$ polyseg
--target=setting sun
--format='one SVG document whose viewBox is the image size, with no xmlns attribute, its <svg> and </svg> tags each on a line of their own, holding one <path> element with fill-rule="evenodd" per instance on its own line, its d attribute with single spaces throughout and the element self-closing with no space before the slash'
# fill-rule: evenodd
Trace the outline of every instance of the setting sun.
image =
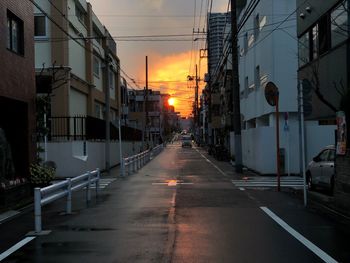
<svg viewBox="0 0 350 263">
<path fill-rule="evenodd" d="M 170 98 L 168 99 L 168 103 L 170 106 L 174 106 L 175 102 L 175 99 L 174 98 Z"/>
</svg>

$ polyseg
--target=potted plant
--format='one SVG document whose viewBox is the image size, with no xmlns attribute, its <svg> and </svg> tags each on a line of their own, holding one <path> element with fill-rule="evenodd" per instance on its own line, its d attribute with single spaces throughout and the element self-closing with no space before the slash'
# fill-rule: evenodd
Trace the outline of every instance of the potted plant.
<svg viewBox="0 0 350 263">
<path fill-rule="evenodd" d="M 50 185 L 50 183 L 53 179 L 55 174 L 55 169 L 52 167 L 45 165 L 43 165 L 36 163 L 30 165 L 30 180 L 31 184 L 35 187 L 44 187 Z"/>
</svg>

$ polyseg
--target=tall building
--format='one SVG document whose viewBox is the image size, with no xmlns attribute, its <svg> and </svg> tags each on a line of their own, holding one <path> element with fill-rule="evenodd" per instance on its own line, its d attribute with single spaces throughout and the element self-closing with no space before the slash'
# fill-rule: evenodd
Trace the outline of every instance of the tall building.
<svg viewBox="0 0 350 263">
<path fill-rule="evenodd" d="M 230 13 L 209 13 L 208 16 L 207 29 L 208 27 L 208 34 L 207 38 L 208 44 L 208 68 L 210 79 L 214 74 L 219 62 L 222 57 L 223 51 L 223 44 L 225 28 L 230 20 Z"/>
<path fill-rule="evenodd" d="M 26 194 L 24 187 L 28 181 L 29 173 L 29 164 L 35 161 L 36 141 L 35 100 L 36 96 L 35 89 L 34 58 L 34 22 L 32 5 L 27 1 L 18 1 L 4 0 L 0 2 L 0 51 L 1 71 L 0 94 L 0 208 L 15 202 Z"/>
</svg>

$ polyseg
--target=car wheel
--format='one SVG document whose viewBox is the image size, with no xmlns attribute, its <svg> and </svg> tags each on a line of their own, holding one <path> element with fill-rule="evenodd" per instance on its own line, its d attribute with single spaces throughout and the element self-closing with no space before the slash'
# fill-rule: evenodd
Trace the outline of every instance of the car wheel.
<svg viewBox="0 0 350 263">
<path fill-rule="evenodd" d="M 314 188 L 313 182 L 312 181 L 312 177 L 310 172 L 307 172 L 306 178 L 306 182 L 307 184 L 308 190 L 313 190 Z"/>
</svg>

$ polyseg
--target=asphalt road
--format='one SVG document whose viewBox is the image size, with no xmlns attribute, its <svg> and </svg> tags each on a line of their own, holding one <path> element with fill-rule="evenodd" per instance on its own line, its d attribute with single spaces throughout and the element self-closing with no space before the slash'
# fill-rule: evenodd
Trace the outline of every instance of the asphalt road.
<svg viewBox="0 0 350 263">
<path fill-rule="evenodd" d="M 229 163 L 215 161 L 200 148 L 183 148 L 178 144 L 168 145 L 165 150 L 137 173 L 125 178 L 119 178 L 103 189 L 97 201 L 92 201 L 88 206 L 82 201 L 74 201 L 79 199 L 83 200 L 83 193 L 73 196 L 73 209 L 75 213 L 71 215 L 63 215 L 64 204 L 60 202 L 43 209 L 43 228 L 53 230 L 49 235 L 26 239 L 26 232 L 33 229 L 33 217 L 32 212 L 0 225 L 0 254 L 15 244 L 23 245 L 2 261 L 7 262 L 191 262 L 350 262 L 350 253 L 348 249 L 349 235 L 336 223 L 304 207 L 300 200 L 285 193 L 279 193 L 272 189 L 237 189 L 230 180 L 239 178 Z"/>
</svg>

